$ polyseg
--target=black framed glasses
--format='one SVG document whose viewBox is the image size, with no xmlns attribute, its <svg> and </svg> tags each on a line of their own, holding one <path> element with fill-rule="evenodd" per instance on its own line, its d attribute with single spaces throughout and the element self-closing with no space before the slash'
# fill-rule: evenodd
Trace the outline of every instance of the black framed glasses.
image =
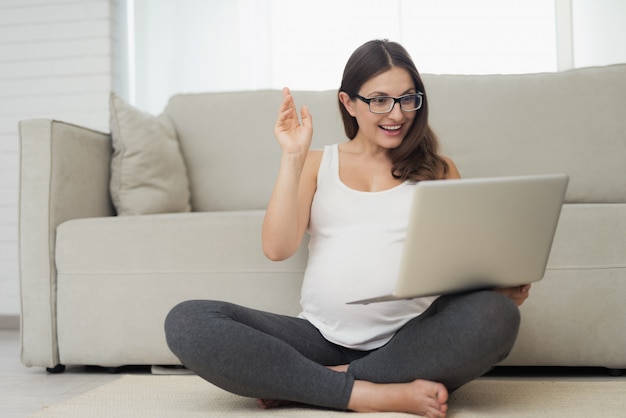
<svg viewBox="0 0 626 418">
<path fill-rule="evenodd" d="M 419 110 L 422 106 L 424 93 L 420 92 L 404 95 L 396 98 L 388 96 L 380 96 L 369 98 L 367 98 L 357 94 L 356 97 L 369 105 L 369 111 L 376 114 L 382 114 L 391 112 L 396 103 L 399 103 L 402 110 L 406 112 L 415 111 Z"/>
</svg>

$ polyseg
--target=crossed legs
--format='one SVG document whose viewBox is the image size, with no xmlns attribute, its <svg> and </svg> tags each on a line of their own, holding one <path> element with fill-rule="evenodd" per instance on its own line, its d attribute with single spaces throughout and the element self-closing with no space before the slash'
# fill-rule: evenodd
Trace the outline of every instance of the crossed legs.
<svg viewBox="0 0 626 418">
<path fill-rule="evenodd" d="M 516 306 L 506 297 L 490 291 L 440 297 L 427 311 L 404 326 L 387 345 L 371 352 L 349 350 L 329 342 L 306 320 L 258 311 L 223 302 L 207 301 L 188 301 L 178 305 L 168 315 L 165 326 L 168 345 L 185 366 L 213 384 L 238 395 L 265 399 L 278 399 L 336 409 L 349 409 L 357 411 L 403 411 L 428 416 L 444 416 L 447 408 L 447 388 L 454 389 L 480 376 L 508 354 L 516 336 L 519 323 L 519 313 Z"/>
<path fill-rule="evenodd" d="M 354 380 L 350 374 L 334 372 L 322 365 L 327 364 L 338 364 L 351 361 L 343 353 L 341 348 L 326 341 L 310 323 L 302 319 L 268 313 L 223 302 L 195 300 L 181 303 L 174 308 L 167 317 L 165 326 L 168 345 L 186 367 L 208 381 L 232 393 L 255 398 L 284 400 L 338 409 L 345 409 Z"/>
</svg>

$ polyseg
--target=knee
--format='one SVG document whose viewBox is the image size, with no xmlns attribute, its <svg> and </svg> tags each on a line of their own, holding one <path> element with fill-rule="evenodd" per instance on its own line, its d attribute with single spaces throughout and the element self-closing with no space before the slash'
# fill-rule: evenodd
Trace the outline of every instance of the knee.
<svg viewBox="0 0 626 418">
<path fill-rule="evenodd" d="M 512 348 L 517 337 L 521 321 L 521 316 L 518 306 L 508 297 L 499 293 L 490 291 L 480 292 L 482 311 L 484 316 L 483 321 L 483 329 L 488 330 L 494 347 L 500 347 L 502 351 L 500 360 L 502 360 L 508 355 Z"/>
<path fill-rule="evenodd" d="M 195 301 L 185 301 L 175 306 L 170 310 L 165 319 L 164 328 L 166 339 L 168 346 L 172 352 L 178 356 L 180 349 L 182 343 L 189 331 L 187 328 L 190 326 L 190 321 L 193 321 Z"/>
<path fill-rule="evenodd" d="M 197 342 L 195 339 L 210 325 L 211 312 L 219 311 L 219 307 L 213 305 L 219 302 L 200 300 L 189 300 L 178 304 L 172 308 L 165 318 L 164 325 L 165 336 L 168 346 L 173 353 L 179 357 L 189 349 L 193 349 Z"/>
<path fill-rule="evenodd" d="M 511 325 L 519 326 L 520 320 L 520 312 L 517 305 L 508 297 L 500 293 L 493 291 L 485 291 L 481 292 L 477 292 L 477 296 L 481 299 L 481 305 L 485 307 L 488 314 L 493 315 L 497 319 L 504 323 Z"/>
<path fill-rule="evenodd" d="M 176 305 L 170 310 L 165 319 L 164 325 L 165 329 L 166 335 L 171 335 L 177 332 L 187 321 L 190 316 L 191 316 L 194 309 L 195 301 L 185 301 Z"/>
</svg>

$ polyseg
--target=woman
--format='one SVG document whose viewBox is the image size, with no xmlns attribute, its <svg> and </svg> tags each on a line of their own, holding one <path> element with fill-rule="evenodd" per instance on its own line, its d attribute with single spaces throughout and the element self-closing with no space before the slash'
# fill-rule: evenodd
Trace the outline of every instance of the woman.
<svg viewBox="0 0 626 418">
<path fill-rule="evenodd" d="M 185 366 L 213 384 L 237 394 L 258 398 L 262 408 L 295 402 L 343 410 L 405 412 L 431 417 L 446 416 L 448 392 L 482 375 L 509 354 L 519 327 L 518 307 L 528 296 L 529 286 L 366 305 L 349 305 L 345 302 L 389 290 L 389 278 L 398 273 L 402 243 L 405 236 L 412 191 L 419 180 L 460 178 L 454 162 L 438 154 L 438 141 L 428 125 L 428 101 L 422 81 L 407 51 L 398 44 L 384 40 L 367 42 L 355 51 L 346 65 L 338 99 L 348 141 L 319 150 L 309 150 L 313 128 L 312 117 L 305 105 L 301 110 L 301 123 L 290 91 L 285 88 L 274 132 L 282 149 L 280 169 L 263 224 L 263 251 L 271 260 L 283 260 L 294 254 L 308 229 L 310 235 L 309 258 L 302 290 L 302 313 L 296 318 L 262 312 L 223 302 L 209 301 L 187 301 L 174 308 L 165 322 L 168 345 Z"/>
</svg>

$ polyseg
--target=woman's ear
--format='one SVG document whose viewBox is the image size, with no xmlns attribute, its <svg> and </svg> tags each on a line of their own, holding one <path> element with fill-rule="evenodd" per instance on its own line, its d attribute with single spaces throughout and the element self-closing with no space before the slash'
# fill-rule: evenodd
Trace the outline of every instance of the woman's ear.
<svg viewBox="0 0 626 418">
<path fill-rule="evenodd" d="M 340 93 L 339 91 L 339 99 L 349 114 L 353 117 L 355 117 L 354 102 L 346 92 L 341 91 Z"/>
</svg>

